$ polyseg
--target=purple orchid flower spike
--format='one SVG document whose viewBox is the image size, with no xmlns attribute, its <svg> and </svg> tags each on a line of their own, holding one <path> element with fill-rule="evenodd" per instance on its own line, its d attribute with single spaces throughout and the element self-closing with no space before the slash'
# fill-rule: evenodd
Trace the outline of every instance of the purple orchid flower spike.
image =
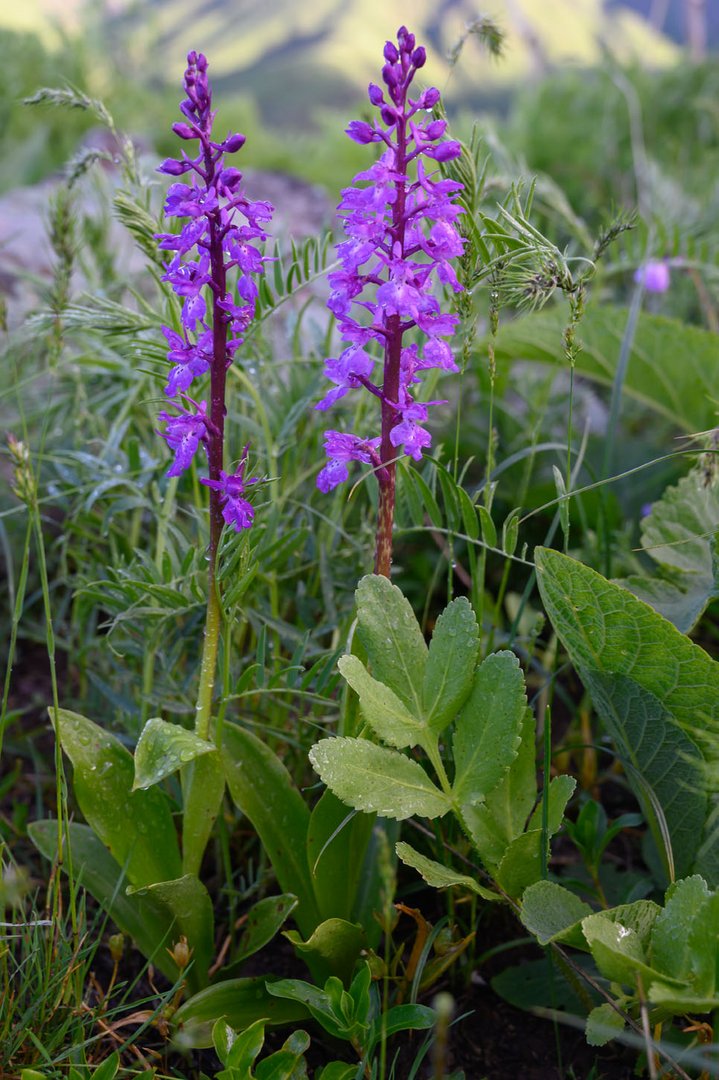
<svg viewBox="0 0 719 1080">
<path fill-rule="evenodd" d="M 325 411 L 352 390 L 364 387 L 381 401 L 381 436 L 368 439 L 350 433 L 326 432 L 325 446 L 329 463 L 318 474 L 317 485 L 325 493 L 348 478 L 350 461 L 372 463 L 380 485 L 375 572 L 390 576 L 396 459 L 401 452 L 419 461 L 432 442 L 425 427 L 428 406 L 439 402 L 418 403 L 410 388 L 421 381 L 418 373 L 431 368 L 458 371 L 446 338 L 453 334 L 459 317 L 441 313 L 437 292 L 447 286 L 455 291 L 462 290 L 449 260 L 462 255 L 464 243 L 454 224 L 463 209 L 452 200 L 462 184 L 439 176 L 434 163 L 453 160 L 462 152 L 458 142 L 444 140 L 446 122 L 426 115 L 439 101 L 439 91 L 429 87 L 414 99 L 409 96 L 411 82 L 426 60 L 425 50 L 403 26 L 394 42 L 385 43 L 382 86 L 369 84 L 369 101 L 380 113 L 374 124 L 352 120 L 347 129 L 348 137 L 363 145 L 378 144 L 385 148 L 379 160 L 356 176 L 353 185 L 343 191 L 339 208 L 347 238 L 336 247 L 341 267 L 328 276 L 332 292 L 328 302 L 346 346 L 340 356 L 325 361 L 325 373 L 334 385 L 315 408 Z M 383 353 L 382 383 L 372 382 L 376 362 L 366 348 L 377 342 Z M 417 328 L 424 343 L 405 346 L 404 336 Z"/>
<path fill-rule="evenodd" d="M 165 160 L 157 171 L 190 180 L 171 184 L 166 195 L 165 215 L 186 220 L 179 233 L 158 234 L 159 247 L 173 254 L 163 277 L 181 301 L 180 329 L 164 327 L 170 365 L 165 393 L 171 398 L 181 396 L 193 405 L 193 412 L 177 404 L 177 413 L 161 412 L 159 418 L 166 424 L 162 434 L 175 456 L 167 476 L 178 476 L 191 465 L 200 444 L 206 449 L 209 477 L 202 481 L 210 490 L 210 571 L 212 576 L 223 523 L 240 530 L 250 526 L 255 512 L 243 495 L 247 447 L 234 475 L 223 470 L 226 373 L 255 313 L 256 277 L 264 272 L 265 258 L 257 245 L 268 238 L 263 225 L 272 218 L 272 206 L 265 202 L 250 202 L 242 191 L 242 173 L 224 160 L 244 146 L 245 136 L 234 132 L 219 140 L 212 134 L 215 117 L 207 74 L 207 61 L 203 53 L 189 52 L 184 79 L 185 97 L 179 107 L 185 119 L 173 125 L 174 132 L 186 143 L 198 143 L 195 157 L 183 150 L 181 158 Z M 194 380 L 210 372 L 210 401 L 197 404 L 186 396 Z M 227 277 L 236 275 L 236 285 L 231 287 Z"/>
</svg>

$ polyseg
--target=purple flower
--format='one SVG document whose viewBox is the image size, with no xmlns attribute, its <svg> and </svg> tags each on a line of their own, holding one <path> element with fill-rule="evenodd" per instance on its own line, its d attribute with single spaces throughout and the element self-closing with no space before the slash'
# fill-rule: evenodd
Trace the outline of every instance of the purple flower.
<svg viewBox="0 0 719 1080">
<path fill-rule="evenodd" d="M 169 396 L 181 396 L 193 406 L 192 411 L 177 403 L 177 413 L 160 412 L 165 429 L 162 433 L 175 457 L 167 476 L 177 476 L 189 467 L 201 442 L 206 448 L 210 476 L 202 481 L 210 490 L 210 556 L 212 573 L 223 521 L 241 530 L 251 525 L 254 511 L 243 495 L 248 482 L 244 480 L 247 447 L 236 472 L 230 475 L 223 470 L 226 373 L 254 316 L 258 291 L 255 278 L 264 272 L 265 257 L 257 245 L 268 238 L 262 224 L 271 220 L 273 210 L 269 202 L 251 202 L 242 192 L 242 173 L 224 159 L 244 146 L 245 135 L 230 132 L 221 142 L 213 137 L 214 110 L 207 75 L 207 60 L 201 53 L 189 52 L 184 80 L 185 97 L 179 107 L 185 119 L 173 125 L 173 130 L 186 145 L 196 143 L 196 155 L 184 148 L 180 158 L 165 160 L 158 171 L 177 178 L 189 173 L 189 181 L 170 184 L 165 201 L 165 216 L 185 219 L 179 232 L 157 234 L 160 249 L 174 253 L 163 277 L 182 302 L 180 331 L 164 326 L 170 369 L 165 393 Z M 197 404 L 185 395 L 194 379 L 210 373 L 210 409 L 204 400 Z"/>
<path fill-rule="evenodd" d="M 643 284 L 645 289 L 649 292 L 662 294 L 667 291 L 670 285 L 670 270 L 667 262 L 660 260 L 651 260 L 639 267 L 634 274 L 634 281 L 639 284 Z"/>
<path fill-rule="evenodd" d="M 246 446 L 237 469 L 234 474 L 227 474 L 224 470 L 220 471 L 219 478 L 215 480 L 201 478 L 202 484 L 219 493 L 222 506 L 222 515 L 226 524 L 231 525 L 239 532 L 251 526 L 254 519 L 254 509 L 252 505 L 244 496 L 247 486 L 258 481 L 255 479 L 245 480 L 244 475 L 249 448 Z"/>
<path fill-rule="evenodd" d="M 158 414 L 158 419 L 167 425 L 165 431 L 159 433 L 167 441 L 169 448 L 176 454 L 173 463 L 166 475 L 170 477 L 178 476 L 190 466 L 201 441 L 207 441 L 208 421 L 205 402 L 193 403 L 198 411 L 194 413 L 183 409 L 177 416 L 163 411 Z"/>
<path fill-rule="evenodd" d="M 370 462 L 379 469 L 380 497 L 394 498 L 394 463 L 397 447 L 417 461 L 432 442 L 423 425 L 427 419 L 427 404 L 416 403 L 409 388 L 420 382 L 419 372 L 430 368 L 457 371 L 449 344 L 442 339 L 451 336 L 459 319 L 454 315 L 442 315 L 439 297 L 446 285 L 454 291 L 462 289 L 450 261 L 461 256 L 465 245 L 454 224 L 463 209 L 453 199 L 463 185 L 427 168 L 427 163 L 449 161 L 461 153 L 460 143 L 445 141 L 446 121 L 426 115 L 439 101 L 439 91 L 431 87 L 412 99 L 408 93 L 416 71 L 425 64 L 425 51 L 404 26 L 399 28 L 396 45 L 389 41 L 384 47 L 383 88 L 372 82 L 367 93 L 371 104 L 380 111 L 374 123 L 353 120 L 346 130 L 350 138 L 361 144 L 383 142 L 386 148 L 379 159 L 356 176 L 351 187 L 344 189 L 338 209 L 347 238 L 336 247 L 341 267 L 328 276 L 331 292 L 328 302 L 346 347 L 339 357 L 325 361 L 325 375 L 335 384 L 315 407 L 324 411 L 357 387 L 368 390 L 381 401 L 382 433 L 378 441 L 328 431 L 325 446 L 329 462 L 316 479 L 321 490 L 328 491 L 347 478 L 350 461 Z M 384 351 L 382 382 L 378 387 L 370 381 L 375 362 L 365 348 L 379 341 Z M 428 336 L 423 347 L 403 344 L 404 336 L 414 330 Z"/>
</svg>

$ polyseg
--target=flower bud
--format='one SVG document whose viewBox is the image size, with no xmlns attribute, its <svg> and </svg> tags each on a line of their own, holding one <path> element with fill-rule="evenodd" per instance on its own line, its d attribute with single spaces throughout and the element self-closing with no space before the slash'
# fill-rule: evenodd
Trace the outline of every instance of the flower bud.
<svg viewBox="0 0 719 1080">
<path fill-rule="evenodd" d="M 120 963 L 124 951 L 125 939 L 123 933 L 118 933 L 110 936 L 108 941 L 108 945 L 113 963 L 116 965 Z"/>
<path fill-rule="evenodd" d="M 425 127 L 425 134 L 428 139 L 432 141 L 439 139 L 445 132 L 447 125 L 446 121 L 440 119 L 432 122 Z"/>
<path fill-rule="evenodd" d="M 399 54 L 395 45 L 388 40 L 385 45 L 383 54 L 385 59 L 391 64 L 396 63 L 399 58 Z"/>
<path fill-rule="evenodd" d="M 382 70 L 382 77 L 385 84 L 389 87 L 391 91 L 397 86 L 401 78 L 401 73 L 398 68 L 390 64 L 386 64 Z"/>
<path fill-rule="evenodd" d="M 196 51 L 192 50 L 187 55 L 187 62 L 189 67 L 194 67 L 197 63 L 197 55 Z"/>
<path fill-rule="evenodd" d="M 173 176 L 179 176 L 184 174 L 192 168 L 191 163 L 187 162 L 182 162 L 175 159 L 167 159 L 158 167 L 156 171 Z"/>
<path fill-rule="evenodd" d="M 172 949 L 168 949 L 167 951 L 177 966 L 180 971 L 184 970 L 190 962 L 192 951 L 188 944 L 186 936 L 182 935 L 179 940 Z"/>
<path fill-rule="evenodd" d="M 383 123 L 390 127 L 395 125 L 397 118 L 396 111 L 390 106 L 386 104 L 382 106 L 380 115 Z"/>
<path fill-rule="evenodd" d="M 412 64 L 418 69 L 424 66 L 426 62 L 426 52 L 425 47 L 421 46 L 413 51 L 411 58 Z"/>
<path fill-rule="evenodd" d="M 239 150 L 244 145 L 246 138 L 242 133 L 236 133 L 228 136 L 222 145 L 226 153 L 233 153 Z"/>
<path fill-rule="evenodd" d="M 439 162 L 445 162 L 456 158 L 461 155 L 461 144 L 456 141 L 448 141 L 435 146 L 426 148 L 424 152 L 427 156 Z"/>
<path fill-rule="evenodd" d="M 402 26 L 398 31 L 397 37 L 401 52 L 411 53 L 414 49 L 415 45 L 415 36 L 409 32 L 405 26 Z"/>
<path fill-rule="evenodd" d="M 376 106 L 381 106 L 384 102 L 384 96 L 381 88 L 375 84 L 371 83 L 369 84 L 368 93 L 369 99 L 372 104 Z"/>
<path fill-rule="evenodd" d="M 377 140 L 378 137 L 373 128 L 366 122 L 354 120 L 356 121 L 351 121 L 345 133 L 354 141 L 361 144 L 368 144 Z"/>
<path fill-rule="evenodd" d="M 181 122 L 177 122 L 172 125 L 172 131 L 181 138 L 185 140 L 189 140 L 198 138 L 197 133 L 187 124 Z"/>
<path fill-rule="evenodd" d="M 418 102 L 418 107 L 421 109 L 431 109 L 436 105 L 440 98 L 440 93 L 438 89 L 433 87 L 430 87 L 422 93 Z"/>
<path fill-rule="evenodd" d="M 234 193 L 240 185 L 242 178 L 242 173 L 237 169 L 233 167 L 228 167 L 220 172 L 217 178 L 218 189 L 224 193 Z"/>
</svg>

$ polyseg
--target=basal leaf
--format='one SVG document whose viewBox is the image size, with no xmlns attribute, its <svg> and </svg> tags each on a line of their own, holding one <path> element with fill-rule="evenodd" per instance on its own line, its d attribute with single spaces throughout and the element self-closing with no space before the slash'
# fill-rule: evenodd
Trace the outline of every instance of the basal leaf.
<svg viewBox="0 0 719 1080">
<path fill-rule="evenodd" d="M 138 741 L 135 752 L 135 777 L 132 790 L 149 788 L 187 764 L 198 756 L 215 750 L 215 745 L 200 738 L 195 733 L 176 724 L 166 722 L 160 718 L 151 718 L 146 723 Z"/>
<path fill-rule="evenodd" d="M 284 934 L 311 967 L 314 978 L 321 982 L 332 976 L 339 978 L 345 986 L 349 985 L 354 967 L 360 955 L 361 950 L 366 947 L 366 938 L 362 927 L 343 919 L 331 918 L 320 924 L 306 942 L 293 930 Z"/>
<path fill-rule="evenodd" d="M 201 754 L 183 766 L 181 774 L 183 801 L 183 869 L 186 873 L 199 874 L 201 863 L 221 805 L 225 790 L 225 777 L 220 753 L 213 747 L 212 752 Z"/>
<path fill-rule="evenodd" d="M 392 690 L 415 716 L 421 715 L 421 693 L 428 653 L 427 646 L 410 604 L 398 588 L 382 575 L 368 575 L 360 580 L 356 593 L 358 617 L 357 634 L 366 651 L 373 676 Z"/>
<path fill-rule="evenodd" d="M 222 977 L 226 978 L 235 974 L 247 958 L 255 954 L 274 938 L 294 910 L 297 904 L 297 898 L 288 893 L 276 896 L 266 897 L 259 901 L 251 908 L 243 925 L 243 931 L 238 943 L 231 963 L 222 969 Z"/>
<path fill-rule="evenodd" d="M 433 732 L 440 734 L 453 718 L 466 699 L 471 689 L 476 665 L 479 639 L 479 631 L 473 609 L 466 597 L 460 597 L 451 602 L 438 617 L 432 636 L 422 689 L 423 717 Z"/>
<path fill-rule="evenodd" d="M 193 964 L 187 975 L 190 992 L 197 991 L 206 985 L 208 970 L 214 954 L 214 916 L 212 902 L 205 886 L 193 875 L 186 875 L 176 880 L 157 883 L 142 888 L 129 891 L 129 895 L 142 897 L 147 896 L 169 910 L 171 926 L 169 948 L 183 936 L 192 950 Z"/>
<path fill-rule="evenodd" d="M 243 1030 L 259 1019 L 264 1019 L 268 1025 L 293 1024 L 307 1019 L 310 1013 L 300 1002 L 280 999 L 271 995 L 267 988 L 275 979 L 271 976 L 259 976 L 254 978 L 232 979 L 209 986 L 183 1003 L 173 1017 L 174 1043 L 180 1049 L 205 1048 L 212 1046 L 212 1030 L 215 1022 L 222 1017 L 234 1030 Z"/>
<path fill-rule="evenodd" d="M 182 871 L 176 833 L 168 800 L 159 789 L 133 791 L 134 765 L 132 755 L 116 738 L 82 715 L 61 708 L 58 726 L 62 747 L 73 764 L 75 793 L 80 808 L 88 823 L 119 865 L 126 866 L 129 881 L 136 886 L 180 878 Z"/>
<path fill-rule="evenodd" d="M 457 873 L 450 868 L 423 855 L 404 842 L 399 842 L 396 846 L 397 855 L 403 863 L 414 868 L 429 885 L 435 888 L 442 888 L 458 886 L 473 892 L 487 900 L 494 901 L 501 899 L 500 895 L 482 886 L 471 876 Z"/>
<path fill-rule="evenodd" d="M 95 899 L 120 929 L 133 939 L 142 953 L 173 983 L 178 977 L 180 972 L 165 950 L 172 942 L 172 919 L 167 910 L 149 895 L 141 896 L 126 895 L 126 878 L 122 870 L 89 826 L 70 823 L 68 830 L 76 883 L 81 884 Z M 32 841 L 45 858 L 53 860 L 57 857 L 57 821 L 45 820 L 31 823 L 27 829 Z"/>
<path fill-rule="evenodd" d="M 374 825 L 373 816 L 366 814 L 353 813 L 327 788 L 318 801 L 311 814 L 307 834 L 307 857 L 309 872 L 313 882 L 317 905 L 323 920 L 335 917 L 357 922 L 360 914 L 355 910 L 363 872 L 367 872 L 365 860 Z"/>
<path fill-rule="evenodd" d="M 398 752 L 377 746 L 367 741 L 353 738 L 332 738 L 320 740 L 310 751 L 310 760 L 325 784 L 344 802 L 358 810 L 378 813 L 382 816 L 401 820 L 416 814 L 433 819 L 443 815 L 452 807 L 449 798 L 435 786 L 419 764 Z"/>
<path fill-rule="evenodd" d="M 226 723 L 223 735 L 223 764 L 230 793 L 236 804 L 254 826 L 283 891 L 297 895 L 299 903 L 294 915 L 302 934 L 309 936 L 321 920 L 315 899 L 313 884 L 307 864 L 306 846 L 310 812 L 287 770 L 270 748 L 250 732 Z"/>
<path fill-rule="evenodd" d="M 387 686 L 373 678 L 359 659 L 355 656 L 348 654 L 340 658 L 338 665 L 340 672 L 359 697 L 362 716 L 377 736 L 390 745 L 401 749 L 418 745 L 428 733 L 427 725 L 412 715 L 397 695 Z"/>
<path fill-rule="evenodd" d="M 553 942 L 565 943 L 585 950 L 587 946 L 581 929 L 581 920 L 592 913 L 592 908 L 569 890 L 554 882 L 543 880 L 530 885 L 523 894 L 520 915 L 521 921 L 543 946 Z"/>
<path fill-rule="evenodd" d="M 516 755 L 526 704 L 523 675 L 517 659 L 512 652 L 505 651 L 489 655 L 476 671 L 470 694 L 457 718 L 453 742 L 455 770 L 453 793 L 459 805 L 470 806 L 480 801 L 493 790 Z"/>
</svg>

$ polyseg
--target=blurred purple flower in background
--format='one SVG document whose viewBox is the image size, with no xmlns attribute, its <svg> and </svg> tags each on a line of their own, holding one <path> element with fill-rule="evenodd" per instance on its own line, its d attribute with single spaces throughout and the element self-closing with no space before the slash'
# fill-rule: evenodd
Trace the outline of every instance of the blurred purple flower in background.
<svg viewBox="0 0 719 1080">
<path fill-rule="evenodd" d="M 669 264 L 662 260 L 650 260 L 641 266 L 635 271 L 634 280 L 637 284 L 642 284 L 648 293 L 663 293 L 667 291 L 670 285 L 670 271 Z"/>
<path fill-rule="evenodd" d="M 211 567 L 224 521 L 239 531 L 251 525 L 254 511 L 243 495 L 248 482 L 244 478 L 248 447 L 233 475 L 224 471 L 224 440 L 226 373 L 254 315 L 257 286 L 252 276 L 264 273 L 264 257 L 257 245 L 268 238 L 262 223 L 270 221 L 273 209 L 268 202 L 250 202 L 241 191 L 242 172 L 225 164 L 225 155 L 238 151 L 246 140 L 241 133 L 231 133 L 223 140 L 213 139 L 212 96 L 207 77 L 207 60 L 202 53 L 189 52 L 184 80 L 185 98 L 179 106 L 186 120 L 173 125 L 173 130 L 184 142 L 199 142 L 197 157 L 190 157 L 184 150 L 180 159 L 167 159 L 157 170 L 174 177 L 190 174 L 190 183 L 178 182 L 169 186 L 165 204 L 165 216 L 189 219 L 178 233 L 157 234 L 160 248 L 174 253 L 163 278 L 182 302 L 180 328 L 163 327 L 171 366 L 165 391 L 169 398 L 181 395 L 195 407 L 193 412 L 177 404 L 177 415 L 162 411 L 158 418 L 167 425 L 161 433 L 176 456 L 167 476 L 177 476 L 190 466 L 201 443 L 207 452 L 209 479 L 201 481 L 210 488 Z M 210 405 L 194 402 L 185 395 L 194 379 L 210 371 Z M 232 289 L 227 280 L 229 271 L 236 271 L 236 285 Z"/>
<path fill-rule="evenodd" d="M 399 450 L 419 461 L 432 440 L 422 425 L 427 419 L 427 405 L 415 402 L 409 388 L 420 381 L 418 372 L 431 368 L 458 371 L 449 346 L 443 339 L 452 335 L 459 317 L 441 313 L 437 294 L 447 285 L 456 292 L 462 289 L 448 260 L 461 255 L 464 243 L 453 223 L 463 211 L 452 198 L 463 185 L 426 168 L 423 158 L 430 163 L 450 161 L 462 152 L 459 142 L 443 141 L 447 122 L 425 115 L 439 102 L 439 91 L 430 87 L 414 99 L 407 96 L 411 82 L 427 58 L 423 47 L 415 47 L 415 37 L 401 26 L 395 43 L 387 42 L 384 50 L 383 87 L 369 85 L 369 102 L 381 111 L 379 122 L 351 121 L 346 133 L 359 144 L 382 144 L 385 150 L 377 162 L 355 177 L 354 186 L 344 189 L 339 207 L 347 238 L 336 247 L 342 268 L 328 275 L 332 292 L 328 302 L 347 347 L 338 358 L 327 358 L 324 374 L 335 384 L 315 408 L 326 410 L 353 389 L 364 388 L 381 401 L 381 437 L 371 439 L 335 432 L 326 432 L 327 465 L 320 473 L 316 483 L 325 493 L 348 478 L 348 463 L 353 460 L 374 464 L 380 491 L 375 571 L 389 575 L 391 539 L 395 494 L 395 459 Z M 381 383 L 371 381 L 377 361 L 363 348 L 376 341 L 384 353 Z M 405 335 L 417 327 L 426 337 L 422 346 L 403 344 Z"/>
</svg>

